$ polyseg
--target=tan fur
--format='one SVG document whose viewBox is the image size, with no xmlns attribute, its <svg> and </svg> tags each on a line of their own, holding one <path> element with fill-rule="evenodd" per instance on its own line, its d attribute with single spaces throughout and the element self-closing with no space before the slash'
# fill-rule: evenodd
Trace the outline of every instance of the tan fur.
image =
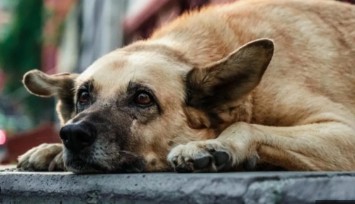
<svg viewBox="0 0 355 204">
<path fill-rule="evenodd" d="M 137 82 L 145 85 L 154 91 L 163 111 L 161 115 L 145 124 L 135 121 L 130 125 L 129 151 L 143 156 L 146 164 L 145 171 L 166 171 L 173 167 L 177 170 L 190 171 L 213 171 L 238 169 L 244 162 L 254 163 L 256 158 L 258 164 L 266 163 L 289 170 L 355 170 L 355 28 L 355 7 L 346 4 L 328 0 L 287 0 L 245 0 L 229 5 L 206 8 L 201 11 L 187 14 L 155 32 L 150 39 L 138 42 L 113 52 L 101 58 L 75 79 L 75 89 L 86 81 L 93 81 L 97 94 L 97 101 L 84 113 L 97 113 L 108 103 L 112 112 L 121 111 L 113 105 L 118 96 L 125 94 L 130 82 Z M 121 158 L 119 154 L 112 156 L 116 150 L 108 148 L 105 153 L 95 154 L 91 158 L 103 165 L 109 166 L 105 159 L 117 160 Z M 26 76 L 24 82 L 30 91 L 38 95 L 49 95 L 36 90 L 38 86 L 43 88 L 43 83 L 26 82 Z M 67 125 L 84 114 L 80 113 L 63 121 Z M 210 100 L 203 106 L 202 99 L 213 93 L 215 100 Z M 274 46 L 267 40 L 254 41 L 263 38 L 272 39 Z M 112 119 L 112 123 L 119 124 L 120 120 Z M 233 76 L 241 81 L 228 80 Z M 27 161 L 26 157 L 21 157 L 20 162 Z M 104 155 L 111 158 L 102 158 L 96 155 Z M 94 144 L 96 152 L 100 144 Z M 55 95 L 52 90 L 50 88 L 45 89 Z"/>
</svg>

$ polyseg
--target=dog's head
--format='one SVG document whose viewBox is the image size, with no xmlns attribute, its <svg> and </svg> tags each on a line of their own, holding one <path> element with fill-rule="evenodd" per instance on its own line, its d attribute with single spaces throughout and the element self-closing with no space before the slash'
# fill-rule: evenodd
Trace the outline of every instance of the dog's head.
<svg viewBox="0 0 355 204">
<path fill-rule="evenodd" d="M 213 138 L 227 125 L 231 122 L 221 116 L 226 112 L 230 113 L 233 108 L 258 85 L 264 72 L 270 61 L 273 53 L 273 42 L 265 39 L 249 43 L 219 61 L 204 67 L 196 67 L 184 58 L 183 54 L 165 46 L 146 43 L 137 43 L 122 49 L 113 52 L 99 59 L 80 75 L 74 74 L 66 74 L 48 75 L 36 70 L 31 71 L 26 74 L 23 81 L 28 90 L 33 94 L 44 97 L 56 96 L 58 98 L 57 111 L 63 126 L 59 132 L 64 145 L 64 161 L 67 168 L 74 172 L 129 172 L 152 171 L 168 171 L 170 167 L 166 159 L 168 153 L 175 145 L 185 143 L 189 141 Z"/>
</svg>

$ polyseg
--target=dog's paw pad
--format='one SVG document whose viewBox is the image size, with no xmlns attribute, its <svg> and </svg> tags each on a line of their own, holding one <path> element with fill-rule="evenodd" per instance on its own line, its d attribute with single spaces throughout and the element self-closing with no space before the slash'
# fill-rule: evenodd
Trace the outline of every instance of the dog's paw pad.
<svg viewBox="0 0 355 204">
<path fill-rule="evenodd" d="M 221 167 L 225 165 L 225 164 L 229 162 L 230 158 L 230 155 L 225 151 L 216 151 L 212 153 L 215 163 L 215 164 L 217 167 Z"/>
<path fill-rule="evenodd" d="M 193 162 L 194 166 L 194 169 L 204 169 L 211 165 L 212 159 L 212 157 L 210 156 L 206 156 L 199 158 L 195 158 Z"/>
</svg>

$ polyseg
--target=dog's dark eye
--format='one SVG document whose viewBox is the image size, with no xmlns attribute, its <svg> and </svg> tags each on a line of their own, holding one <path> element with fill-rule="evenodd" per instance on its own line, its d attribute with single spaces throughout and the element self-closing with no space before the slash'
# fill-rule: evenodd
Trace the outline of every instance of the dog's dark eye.
<svg viewBox="0 0 355 204">
<path fill-rule="evenodd" d="M 90 97 L 91 99 L 89 92 L 85 91 L 82 91 L 79 95 L 78 99 L 78 103 L 82 105 L 86 105 L 90 103 Z"/>
<path fill-rule="evenodd" d="M 140 105 L 138 106 L 142 106 L 144 107 L 149 106 L 153 104 L 153 100 L 150 94 L 146 92 L 142 91 L 142 92 L 137 93 L 134 99 L 135 104 Z"/>
</svg>

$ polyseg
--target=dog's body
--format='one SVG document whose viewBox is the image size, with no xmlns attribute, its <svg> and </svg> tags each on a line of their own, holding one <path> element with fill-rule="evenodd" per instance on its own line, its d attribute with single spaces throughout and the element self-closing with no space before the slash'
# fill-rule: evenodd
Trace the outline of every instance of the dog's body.
<svg viewBox="0 0 355 204">
<path fill-rule="evenodd" d="M 138 42 L 102 57 L 79 76 L 71 74 L 49 76 L 37 71 L 28 72 L 23 81 L 31 93 L 45 97 L 54 95 L 59 98 L 58 111 L 64 126 L 60 133 L 65 146 L 64 151 L 57 145 L 43 145 L 31 150 L 20 158 L 19 167 L 32 170 L 63 169 L 80 172 L 153 171 L 167 171 L 173 168 L 179 171 L 215 171 L 236 169 L 246 162 L 249 166 L 264 163 L 290 170 L 355 170 L 355 7 L 334 1 L 268 0 L 239 1 L 230 5 L 209 8 L 186 15 L 159 30 L 148 40 Z"/>
</svg>

